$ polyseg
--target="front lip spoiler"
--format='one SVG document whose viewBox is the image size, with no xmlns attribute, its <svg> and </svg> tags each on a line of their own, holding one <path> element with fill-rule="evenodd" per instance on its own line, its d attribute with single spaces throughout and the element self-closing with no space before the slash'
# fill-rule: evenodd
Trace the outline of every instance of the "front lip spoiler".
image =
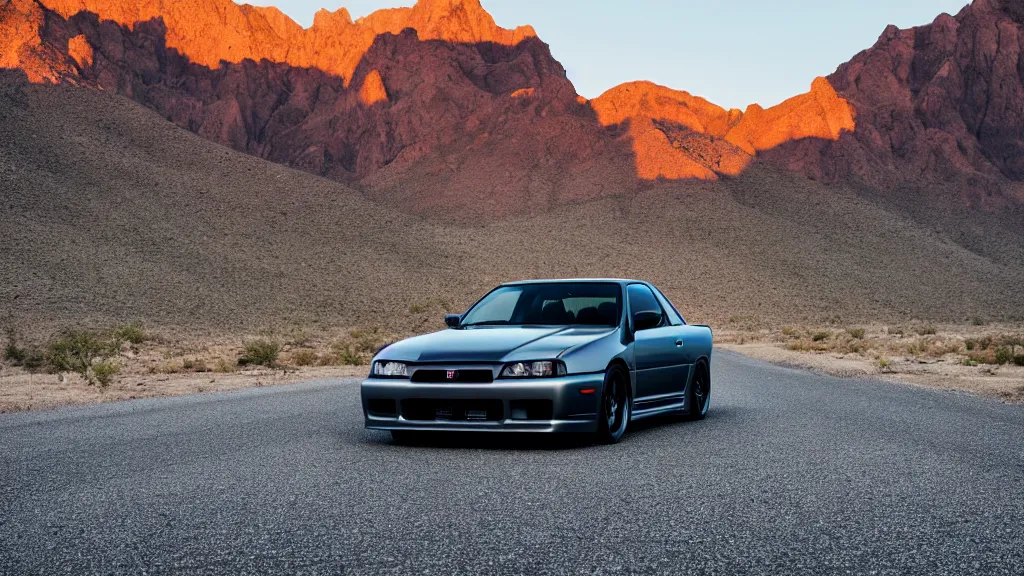
<svg viewBox="0 0 1024 576">
<path fill-rule="evenodd" d="M 597 421 L 597 414 L 588 419 L 573 420 L 523 421 L 506 420 L 498 422 L 475 422 L 409 421 L 402 419 L 387 419 L 367 418 L 366 428 L 370 430 L 389 431 L 454 432 L 491 433 L 592 433 L 596 431 Z"/>
</svg>

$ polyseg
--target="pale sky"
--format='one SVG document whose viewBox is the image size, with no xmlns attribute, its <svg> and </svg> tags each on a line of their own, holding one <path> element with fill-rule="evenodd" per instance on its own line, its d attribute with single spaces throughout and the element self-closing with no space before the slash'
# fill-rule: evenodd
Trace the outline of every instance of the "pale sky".
<svg viewBox="0 0 1024 576">
<path fill-rule="evenodd" d="M 743 108 L 752 102 L 768 106 L 808 90 L 814 77 L 826 75 L 860 51 L 871 46 L 889 23 L 903 28 L 929 23 L 943 11 L 955 15 L 968 0 L 638 0 L 481 0 L 500 26 L 509 28 L 530 23 L 566 69 L 579 94 L 591 98 L 620 83 L 635 80 L 647 80 L 702 96 L 721 106 Z M 412 6 L 413 0 L 281 0 L 249 3 L 276 6 L 304 26 L 312 25 L 313 14 L 321 7 L 332 11 L 345 5 L 355 19 L 383 7 Z"/>
</svg>

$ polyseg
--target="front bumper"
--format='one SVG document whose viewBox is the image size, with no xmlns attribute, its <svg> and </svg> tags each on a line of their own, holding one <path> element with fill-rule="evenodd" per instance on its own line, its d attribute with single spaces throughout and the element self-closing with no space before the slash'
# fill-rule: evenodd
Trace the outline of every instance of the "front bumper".
<svg viewBox="0 0 1024 576">
<path fill-rule="evenodd" d="M 404 380 L 367 379 L 361 383 L 361 395 L 367 429 L 378 430 L 463 431 L 489 432 L 596 433 L 600 399 L 603 391 L 604 374 L 589 374 L 539 380 L 499 380 L 485 384 L 414 383 Z M 593 393 L 585 394 L 580 391 L 594 389 Z"/>
</svg>

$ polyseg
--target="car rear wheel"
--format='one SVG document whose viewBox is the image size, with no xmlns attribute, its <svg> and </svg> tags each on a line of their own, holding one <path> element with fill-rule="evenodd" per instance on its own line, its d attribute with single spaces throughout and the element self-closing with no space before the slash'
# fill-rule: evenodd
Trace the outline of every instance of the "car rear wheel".
<svg viewBox="0 0 1024 576">
<path fill-rule="evenodd" d="M 711 384 L 710 372 L 706 363 L 700 362 L 696 366 L 693 378 L 691 382 L 689 393 L 689 404 L 690 408 L 687 417 L 691 420 L 701 420 L 705 418 L 710 408 Z"/>
<path fill-rule="evenodd" d="M 626 432 L 631 413 L 631 397 L 628 386 L 628 377 L 624 369 L 619 366 L 612 366 L 607 370 L 605 378 L 600 409 L 597 438 L 600 443 L 612 444 L 618 442 Z"/>
</svg>

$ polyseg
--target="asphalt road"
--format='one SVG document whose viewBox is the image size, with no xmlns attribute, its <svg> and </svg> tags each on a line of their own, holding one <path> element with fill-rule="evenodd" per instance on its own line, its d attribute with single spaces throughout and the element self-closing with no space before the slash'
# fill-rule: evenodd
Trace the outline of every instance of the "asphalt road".
<svg viewBox="0 0 1024 576">
<path fill-rule="evenodd" d="M 355 381 L 315 382 L 292 387 L 0 417 L 0 574 L 766 574 L 1024 574 L 1024 409 L 984 399 L 869 381 L 840 380 L 772 366 L 729 353 L 716 355 L 712 414 L 699 424 L 667 420 L 632 431 L 619 446 L 590 446 L 488 437 L 441 441 L 415 447 L 392 446 L 389 435 L 363 430 Z"/>
</svg>

